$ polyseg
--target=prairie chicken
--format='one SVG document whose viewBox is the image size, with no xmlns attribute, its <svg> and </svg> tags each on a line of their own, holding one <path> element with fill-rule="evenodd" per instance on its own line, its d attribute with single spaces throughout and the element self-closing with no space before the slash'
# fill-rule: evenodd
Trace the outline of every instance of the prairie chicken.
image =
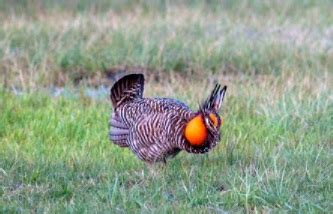
<svg viewBox="0 0 333 214">
<path fill-rule="evenodd" d="M 165 162 L 167 157 L 173 157 L 182 150 L 192 153 L 206 153 L 216 146 L 220 139 L 220 128 L 222 120 L 218 113 L 222 103 L 227 87 L 222 87 L 217 83 L 208 99 L 200 106 L 198 111 L 193 111 L 186 105 L 178 100 L 167 98 L 143 98 L 144 82 L 144 78 L 143 74 L 131 74 L 125 76 L 119 80 L 112 86 L 110 96 L 113 107 L 113 111 L 109 123 L 110 128 L 109 135 L 110 140 L 121 147 L 128 147 L 140 159 L 149 163 L 162 161 Z"/>
</svg>

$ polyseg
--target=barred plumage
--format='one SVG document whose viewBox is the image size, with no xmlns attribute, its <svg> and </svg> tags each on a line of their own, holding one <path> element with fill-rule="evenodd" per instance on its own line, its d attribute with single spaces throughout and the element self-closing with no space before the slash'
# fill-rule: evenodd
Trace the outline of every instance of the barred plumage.
<svg viewBox="0 0 333 214">
<path fill-rule="evenodd" d="M 113 107 L 113 111 L 109 123 L 110 128 L 109 137 L 112 142 L 122 147 L 129 147 L 142 161 L 151 162 L 166 161 L 167 157 L 176 155 L 182 150 L 192 153 L 206 153 L 215 147 L 220 138 L 221 117 L 217 114 L 223 100 L 226 90 L 226 85 L 221 90 L 221 86 L 217 84 L 209 98 L 203 104 L 197 112 L 192 111 L 188 106 L 178 100 L 166 98 L 143 98 L 144 80 L 143 74 L 130 74 L 122 78 L 115 83 L 111 89 L 110 95 Z M 197 134 L 202 132 L 202 136 Z"/>
</svg>

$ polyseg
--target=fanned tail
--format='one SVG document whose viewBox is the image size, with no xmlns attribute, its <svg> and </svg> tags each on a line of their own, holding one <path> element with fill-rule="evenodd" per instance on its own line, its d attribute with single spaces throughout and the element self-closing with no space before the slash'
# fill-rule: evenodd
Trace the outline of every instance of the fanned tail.
<svg viewBox="0 0 333 214">
<path fill-rule="evenodd" d="M 129 134 L 129 130 L 125 122 L 117 112 L 117 108 L 128 102 L 130 102 L 135 99 L 143 97 L 144 83 L 144 78 L 143 74 L 130 74 L 123 77 L 116 82 L 112 87 L 110 92 L 110 96 L 112 104 L 114 111 L 111 116 L 109 123 L 110 128 L 109 135 L 109 139 L 114 143 L 122 147 L 128 147 L 127 143 L 127 139 Z"/>
<path fill-rule="evenodd" d="M 130 74 L 123 77 L 114 84 L 111 89 L 110 96 L 114 109 L 115 109 L 121 105 L 132 100 L 136 98 L 141 98 L 143 94 L 144 86 L 144 78 L 143 74 Z"/>
</svg>

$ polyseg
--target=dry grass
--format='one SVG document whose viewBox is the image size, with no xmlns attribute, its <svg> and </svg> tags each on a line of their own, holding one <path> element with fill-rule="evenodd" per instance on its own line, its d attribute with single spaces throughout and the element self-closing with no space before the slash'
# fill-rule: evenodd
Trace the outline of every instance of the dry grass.
<svg viewBox="0 0 333 214">
<path fill-rule="evenodd" d="M 307 9 L 301 17 L 283 14 L 277 15 L 278 11 L 266 14 L 255 13 L 251 10 L 239 9 L 245 13 L 240 15 L 227 10 L 220 13 L 198 7 L 193 8 L 181 7 L 171 7 L 162 13 L 147 13 L 140 9 L 124 13 L 116 13 L 112 10 L 102 13 L 84 13 L 72 14 L 67 12 L 51 11 L 47 13 L 37 13 L 33 17 L 25 15 L 21 16 L 17 14 L 5 17 L 0 28 L 0 46 L 1 52 L 0 81 L 1 85 L 21 87 L 25 89 L 34 88 L 41 86 L 69 84 L 81 79 L 85 79 L 105 77 L 108 69 L 121 65 L 146 67 L 155 72 L 174 72 L 186 74 L 209 74 L 213 73 L 238 74 L 276 74 L 274 75 L 297 73 L 326 73 L 332 70 L 332 45 L 333 29 L 331 25 L 333 18 L 315 5 Z"/>
</svg>

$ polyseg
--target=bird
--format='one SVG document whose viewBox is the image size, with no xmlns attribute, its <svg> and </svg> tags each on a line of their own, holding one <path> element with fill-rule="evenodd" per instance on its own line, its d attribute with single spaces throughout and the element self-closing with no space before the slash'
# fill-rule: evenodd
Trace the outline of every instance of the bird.
<svg viewBox="0 0 333 214">
<path fill-rule="evenodd" d="M 108 133 L 110 141 L 119 146 L 124 148 L 128 148 L 141 160 L 147 163 L 152 163 L 161 162 L 166 163 L 167 159 L 175 157 L 179 152 L 184 151 L 189 153 L 200 154 L 206 153 L 212 150 L 219 142 L 221 138 L 221 133 L 220 129 L 223 123 L 223 118 L 218 114 L 226 93 L 227 87 L 216 84 L 210 95 L 204 102 L 200 104 L 198 110 L 194 111 L 184 103 L 176 99 L 170 98 L 148 98 L 143 96 L 145 79 L 143 73 L 132 73 L 124 76 L 114 83 L 110 91 L 110 97 L 113 109 L 109 121 L 109 131 Z"/>
</svg>

